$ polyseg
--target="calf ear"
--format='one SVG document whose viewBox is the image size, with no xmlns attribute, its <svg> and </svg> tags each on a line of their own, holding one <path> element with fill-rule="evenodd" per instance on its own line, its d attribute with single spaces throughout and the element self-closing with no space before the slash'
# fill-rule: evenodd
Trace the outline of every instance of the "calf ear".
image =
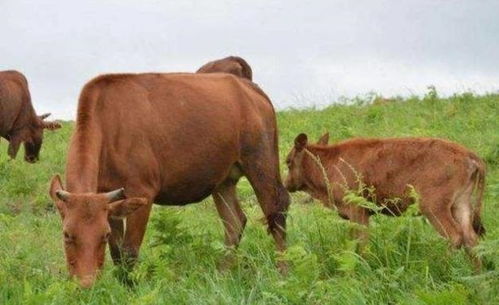
<svg viewBox="0 0 499 305">
<path fill-rule="evenodd" d="M 320 137 L 317 143 L 317 144 L 322 145 L 327 145 L 329 141 L 329 132 L 326 132 L 325 134 Z"/>
<path fill-rule="evenodd" d="M 303 133 L 301 133 L 296 137 L 294 142 L 295 144 L 295 149 L 298 151 L 300 151 L 304 149 L 307 145 L 308 139 L 307 140 L 307 135 Z"/>
<path fill-rule="evenodd" d="M 129 198 L 131 199 L 126 199 L 113 202 L 109 204 L 109 217 L 116 218 L 120 219 L 128 217 L 127 216 L 141 207 L 147 206 L 149 203 L 146 198 Z"/>
</svg>

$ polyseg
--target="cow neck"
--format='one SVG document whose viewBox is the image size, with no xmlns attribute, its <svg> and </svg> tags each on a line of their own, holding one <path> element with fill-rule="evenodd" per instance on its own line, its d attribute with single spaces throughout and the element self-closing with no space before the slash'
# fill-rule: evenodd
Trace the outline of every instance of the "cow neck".
<svg viewBox="0 0 499 305">
<path fill-rule="evenodd" d="M 78 129 L 78 127 L 72 139 L 69 151 L 66 172 L 67 188 L 69 192 L 82 193 L 96 193 L 98 189 L 98 185 L 99 165 L 101 149 L 101 136 L 93 132 L 89 132 L 85 129 Z"/>
</svg>

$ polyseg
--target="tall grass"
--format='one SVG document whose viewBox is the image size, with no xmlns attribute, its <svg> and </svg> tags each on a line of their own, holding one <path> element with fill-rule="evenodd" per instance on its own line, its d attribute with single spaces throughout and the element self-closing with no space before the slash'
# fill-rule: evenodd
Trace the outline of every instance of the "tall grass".
<svg viewBox="0 0 499 305">
<path fill-rule="evenodd" d="M 294 194 L 289 216 L 288 229 L 289 249 L 285 255 L 292 265 L 289 276 L 280 276 L 275 267 L 274 243 L 261 223 L 262 212 L 247 181 L 243 179 L 238 187 L 242 205 L 249 219 L 237 256 L 238 265 L 225 273 L 217 271 L 217 263 L 224 256 L 223 229 L 211 199 L 184 208 L 155 206 L 137 265 L 132 275 L 138 284 L 132 288 L 122 285 L 115 275 L 117 271 L 108 258 L 102 277 L 91 290 L 80 290 L 75 283 L 67 280 L 59 216 L 55 213 L 47 193 L 49 179 L 55 173 L 63 173 L 68 142 L 73 125 L 67 122 L 59 132 L 47 133 L 39 163 L 31 166 L 20 159 L 12 161 L 7 160 L 6 141 L 0 142 L 0 304 L 408 304 L 499 304 L 499 218 L 499 132 L 499 96 L 464 94 L 444 99 L 438 98 L 436 91 L 422 98 L 379 100 L 373 104 L 360 100 L 350 105 L 333 105 L 322 110 L 307 109 L 278 112 L 281 162 L 289 150 L 296 135 L 305 131 L 312 139 L 329 130 L 332 142 L 352 137 L 432 136 L 444 138 L 461 143 L 475 151 L 486 160 L 488 168 L 487 185 L 482 219 L 488 231 L 478 250 L 489 262 L 488 269 L 477 275 L 463 251 L 450 250 L 448 245 L 422 217 L 373 217 L 370 228 L 370 239 L 364 256 L 357 255 L 349 234 L 352 224 L 339 218 L 334 211 L 315 204 L 303 205 L 304 194 Z"/>
</svg>

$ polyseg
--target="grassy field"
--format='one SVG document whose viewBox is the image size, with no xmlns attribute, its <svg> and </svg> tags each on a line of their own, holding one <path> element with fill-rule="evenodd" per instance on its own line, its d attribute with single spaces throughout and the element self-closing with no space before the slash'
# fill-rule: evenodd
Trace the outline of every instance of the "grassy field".
<svg viewBox="0 0 499 305">
<path fill-rule="evenodd" d="M 91 290 L 80 290 L 76 284 L 68 280 L 62 248 L 62 234 L 59 217 L 55 212 L 47 192 L 49 180 L 54 173 L 63 173 L 68 142 L 72 129 L 72 123 L 65 123 L 63 129 L 55 133 L 47 133 L 39 164 L 33 165 L 22 162 L 22 151 L 15 161 L 7 160 L 6 141 L 0 142 L 0 304 L 403 304 L 408 305 L 431 304 L 499 304 L 499 159 L 499 95 L 476 96 L 468 93 L 440 100 L 432 90 L 426 97 L 368 103 L 358 100 L 348 105 L 333 105 L 322 110 L 286 110 L 278 113 L 282 163 L 297 133 L 307 132 L 310 138 L 318 138 L 325 130 L 331 133 L 331 142 L 356 136 L 373 137 L 426 136 L 446 138 L 463 144 L 478 153 L 487 162 L 488 171 L 483 220 L 488 231 L 478 250 L 489 262 L 489 268 L 476 276 L 463 250 L 450 250 L 448 245 L 423 218 L 406 216 L 398 217 L 373 216 L 370 241 L 364 258 L 354 254 L 355 242 L 348 237 L 351 225 L 317 203 L 303 204 L 304 194 L 293 194 L 288 221 L 289 250 L 285 253 L 292 266 L 288 277 L 281 276 L 274 267 L 274 243 L 259 220 L 263 215 L 246 180 L 239 183 L 239 195 L 249 219 L 238 254 L 238 266 L 225 273 L 217 271 L 216 264 L 224 254 L 222 226 L 211 199 L 182 208 L 170 207 L 155 207 L 141 252 L 140 261 L 131 275 L 139 282 L 133 289 L 123 285 L 116 279 L 116 269 L 108 257 L 102 277 Z"/>
</svg>

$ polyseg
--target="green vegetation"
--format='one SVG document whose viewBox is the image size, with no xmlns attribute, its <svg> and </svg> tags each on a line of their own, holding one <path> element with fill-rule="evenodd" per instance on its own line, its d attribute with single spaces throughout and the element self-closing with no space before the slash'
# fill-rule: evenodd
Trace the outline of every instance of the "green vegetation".
<svg viewBox="0 0 499 305">
<path fill-rule="evenodd" d="M 55 213 L 47 193 L 49 180 L 54 173 L 63 173 L 67 146 L 73 124 L 67 122 L 59 132 L 47 133 L 40 162 L 33 166 L 22 161 L 22 151 L 16 161 L 8 161 L 6 151 L 6 141 L 0 142 L 0 304 L 400 304 L 409 305 L 432 304 L 499 304 L 499 175 L 499 95 L 476 96 L 471 93 L 440 99 L 433 88 L 426 97 L 388 100 L 378 99 L 373 104 L 357 100 L 347 105 L 334 105 L 324 109 L 289 110 L 278 113 L 282 163 L 298 132 L 307 132 L 310 138 L 316 139 L 327 130 L 331 133 L 331 142 L 351 137 L 431 136 L 444 138 L 461 143 L 475 151 L 486 160 L 488 166 L 487 187 L 482 218 L 488 231 L 478 250 L 488 261 L 488 269 L 477 275 L 473 274 L 472 267 L 463 250 L 450 250 L 447 244 L 422 217 L 405 216 L 397 218 L 375 215 L 370 228 L 371 237 L 364 258 L 354 252 L 356 245 L 348 235 L 352 225 L 318 204 L 301 204 L 307 196 L 294 193 L 288 222 L 289 249 L 285 256 L 293 264 L 288 276 L 281 276 L 274 267 L 274 244 L 261 222 L 262 213 L 246 180 L 239 184 L 239 195 L 249 219 L 238 254 L 238 266 L 225 273 L 217 271 L 216 264 L 224 254 L 222 226 L 211 199 L 182 208 L 172 207 L 154 207 L 139 262 L 132 275 L 138 284 L 132 288 L 122 285 L 115 276 L 116 270 L 108 257 L 103 275 L 93 289 L 83 291 L 67 279 L 59 216 Z"/>
</svg>

